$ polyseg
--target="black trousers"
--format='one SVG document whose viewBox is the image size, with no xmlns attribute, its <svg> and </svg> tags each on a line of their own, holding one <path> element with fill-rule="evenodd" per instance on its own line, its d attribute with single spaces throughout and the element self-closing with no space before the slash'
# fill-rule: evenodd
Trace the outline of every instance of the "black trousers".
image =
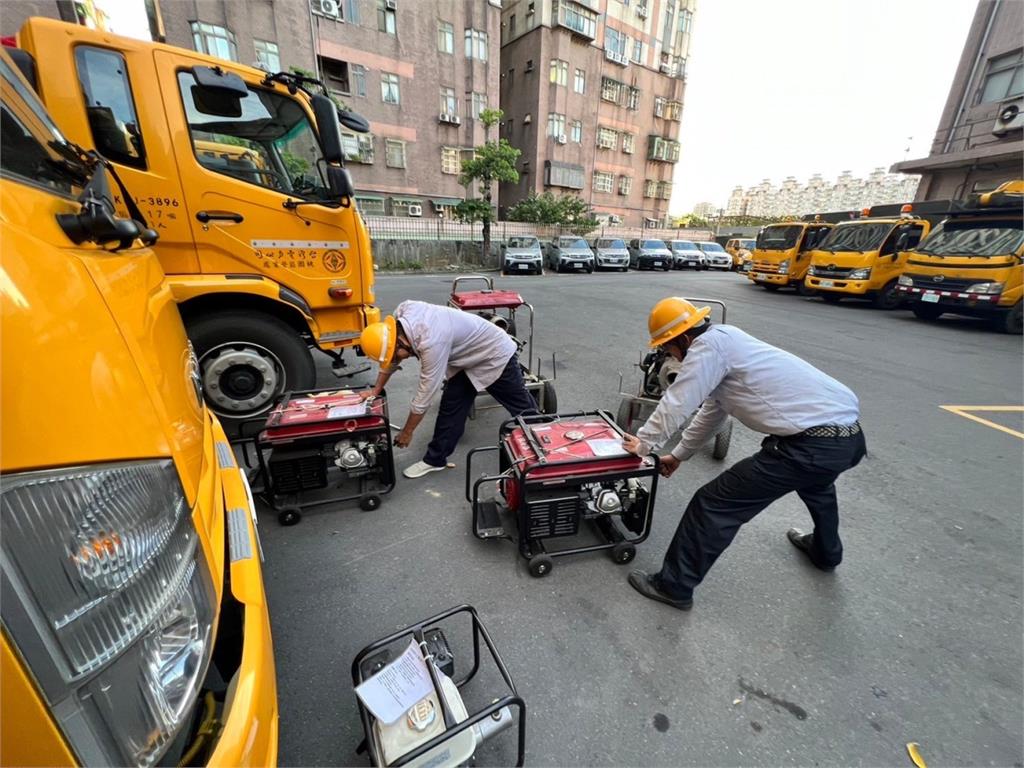
<svg viewBox="0 0 1024 768">
<path fill-rule="evenodd" d="M 433 436 L 424 458 L 424 462 L 433 466 L 445 466 L 447 459 L 454 451 L 464 432 L 465 424 L 478 392 L 464 372 L 461 371 L 446 382 L 435 424 Z M 518 356 L 513 354 L 498 379 L 485 390 L 513 416 L 535 412 L 537 404 L 526 388 Z"/>
<path fill-rule="evenodd" d="M 660 590 L 678 599 L 688 599 L 718 558 L 730 544 L 741 526 L 783 495 L 795 491 L 807 506 L 814 524 L 811 558 L 821 566 L 835 566 L 841 562 L 843 551 L 839 533 L 839 521 L 835 482 L 842 472 L 857 465 L 866 453 L 865 437 L 863 432 L 851 437 L 829 438 L 794 437 L 786 438 L 766 437 L 758 453 L 735 464 L 696 492 L 685 510 L 656 578 Z"/>
</svg>

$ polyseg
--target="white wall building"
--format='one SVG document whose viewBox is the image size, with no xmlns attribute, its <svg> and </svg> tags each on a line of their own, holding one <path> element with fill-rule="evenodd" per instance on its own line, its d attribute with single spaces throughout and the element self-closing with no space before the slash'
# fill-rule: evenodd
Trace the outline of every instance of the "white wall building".
<svg viewBox="0 0 1024 768">
<path fill-rule="evenodd" d="M 913 201 L 920 177 L 901 174 L 890 174 L 880 167 L 872 171 L 867 178 L 855 178 L 851 171 L 844 171 L 832 184 L 826 181 L 817 173 L 802 185 L 792 176 L 788 177 L 777 187 L 768 179 L 747 189 L 737 186 L 732 192 L 726 207 L 726 216 L 752 216 L 765 217 L 795 215 L 833 211 L 856 210 L 875 205 Z"/>
</svg>

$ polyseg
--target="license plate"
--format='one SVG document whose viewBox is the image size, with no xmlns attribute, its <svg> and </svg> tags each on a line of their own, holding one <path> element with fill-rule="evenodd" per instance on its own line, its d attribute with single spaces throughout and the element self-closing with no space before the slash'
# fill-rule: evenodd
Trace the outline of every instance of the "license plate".
<svg viewBox="0 0 1024 768">
<path fill-rule="evenodd" d="M 935 293 L 924 293 L 921 298 L 921 302 L 934 303 L 938 303 L 940 299 L 939 294 Z"/>
<path fill-rule="evenodd" d="M 521 264 L 517 265 L 517 269 L 524 270 L 528 269 L 529 265 L 525 264 Z"/>
<path fill-rule="evenodd" d="M 654 263 L 653 261 L 653 266 L 658 267 L 664 266 L 662 261 L 655 261 Z"/>
<path fill-rule="evenodd" d="M 834 282 L 831 280 L 819 280 L 820 287 L 826 288 L 830 288 L 834 287 Z"/>
<path fill-rule="evenodd" d="M 752 279 L 756 281 L 764 279 L 762 275 L 758 273 L 751 273 L 751 275 Z"/>
<path fill-rule="evenodd" d="M 580 269 L 584 266 L 580 263 L 574 263 L 573 266 L 574 269 Z"/>
<path fill-rule="evenodd" d="M 687 266 L 696 266 L 697 264 L 697 262 L 693 261 L 688 261 L 686 262 Z"/>
</svg>

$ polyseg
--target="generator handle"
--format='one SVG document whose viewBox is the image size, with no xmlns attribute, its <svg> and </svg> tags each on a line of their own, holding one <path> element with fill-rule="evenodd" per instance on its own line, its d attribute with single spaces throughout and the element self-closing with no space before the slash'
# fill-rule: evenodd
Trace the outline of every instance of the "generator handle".
<svg viewBox="0 0 1024 768">
<path fill-rule="evenodd" d="M 687 301 L 693 304 L 709 304 L 718 306 L 721 311 L 721 317 L 718 322 L 725 324 L 726 320 L 726 305 L 722 300 L 715 299 L 692 297 L 682 297 Z"/>
<path fill-rule="evenodd" d="M 484 275 L 465 275 L 454 278 L 451 291 L 452 294 L 456 293 L 461 282 L 478 281 L 484 281 L 487 286 L 487 291 L 494 291 L 494 283 L 492 277 Z"/>
<path fill-rule="evenodd" d="M 466 470 L 465 497 L 467 502 L 474 503 L 474 499 L 470 494 L 472 471 L 472 462 L 475 454 L 493 451 L 498 451 L 500 447 L 496 446 L 485 446 L 473 448 L 467 453 L 466 461 L 467 465 Z"/>
<path fill-rule="evenodd" d="M 534 309 L 532 305 L 527 302 L 523 302 L 521 306 L 526 308 L 529 312 L 529 326 L 528 351 L 527 360 L 529 361 L 533 360 L 534 339 Z"/>
</svg>

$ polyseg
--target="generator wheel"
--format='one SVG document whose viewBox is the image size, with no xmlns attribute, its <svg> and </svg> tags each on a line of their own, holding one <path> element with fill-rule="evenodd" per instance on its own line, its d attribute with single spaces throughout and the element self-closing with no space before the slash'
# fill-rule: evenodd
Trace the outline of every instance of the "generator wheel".
<svg viewBox="0 0 1024 768">
<path fill-rule="evenodd" d="M 382 499 L 380 495 L 373 493 L 369 493 L 360 497 L 359 502 L 360 509 L 364 511 L 373 511 L 379 508 L 382 503 Z"/>
<path fill-rule="evenodd" d="M 302 514 L 298 507 L 288 507 L 278 512 L 278 521 L 281 526 L 292 526 L 297 524 L 301 521 Z"/>
<path fill-rule="evenodd" d="M 623 541 L 616 544 L 611 550 L 611 557 L 614 562 L 619 565 L 624 565 L 634 560 L 636 552 L 636 548 L 632 543 Z"/>
<path fill-rule="evenodd" d="M 557 396 L 552 380 L 545 380 L 542 385 L 541 397 L 538 397 L 536 393 L 531 392 L 538 407 L 541 412 L 546 415 L 557 414 L 558 410 Z"/>
<path fill-rule="evenodd" d="M 722 460 L 726 458 L 730 446 L 733 428 L 733 421 L 730 419 L 722 430 L 716 434 L 712 453 L 712 457 L 717 460 Z"/>
<path fill-rule="evenodd" d="M 629 398 L 624 397 L 620 403 L 616 417 L 616 424 L 625 432 L 630 433 L 631 427 L 633 420 L 633 401 Z"/>
<path fill-rule="evenodd" d="M 529 559 L 528 565 L 531 576 L 538 578 L 546 577 L 551 571 L 553 567 L 553 560 L 547 554 L 539 554 Z"/>
</svg>

